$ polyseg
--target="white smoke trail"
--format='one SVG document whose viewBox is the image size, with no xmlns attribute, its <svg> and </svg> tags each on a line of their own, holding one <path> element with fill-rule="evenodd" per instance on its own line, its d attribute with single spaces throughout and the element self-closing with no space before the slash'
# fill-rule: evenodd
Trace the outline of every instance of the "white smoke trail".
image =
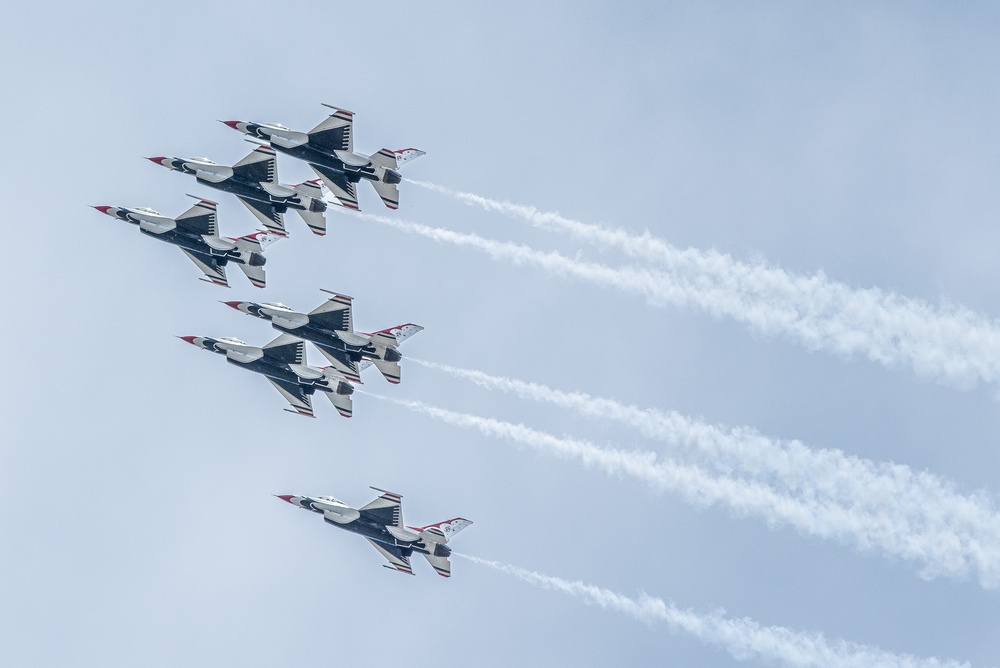
<svg viewBox="0 0 1000 668">
<path fill-rule="evenodd" d="M 940 548 L 937 557 L 952 565 L 946 570 L 953 573 L 977 572 L 984 587 L 1000 586 L 1000 516 L 990 495 L 983 491 L 967 496 L 956 491 L 953 483 L 925 471 L 915 472 L 908 466 L 849 456 L 839 449 L 813 449 L 798 440 L 784 441 L 769 438 L 750 428 L 725 429 L 670 412 L 646 409 L 578 392 L 563 392 L 544 385 L 410 358 L 411 362 L 446 372 L 486 388 L 512 393 L 522 398 L 556 405 L 586 416 L 608 419 L 635 429 L 645 436 L 665 442 L 697 458 L 698 463 L 722 474 L 755 477 L 784 493 L 850 509 L 851 513 L 880 517 L 899 536 L 909 536 L 908 540 L 934 540 Z"/>
<path fill-rule="evenodd" d="M 997 519 L 991 516 L 986 528 L 973 525 L 978 516 L 972 502 L 958 509 L 932 507 L 914 511 L 912 500 L 897 508 L 891 496 L 891 481 L 875 491 L 867 504 L 838 503 L 830 499 L 836 494 L 784 493 L 764 483 L 708 473 L 700 467 L 658 458 L 657 453 L 602 447 L 584 440 L 557 437 L 522 425 L 448 410 L 417 401 L 394 399 L 356 389 L 360 393 L 395 403 L 453 426 L 475 429 L 485 436 L 502 439 L 564 459 L 577 461 L 589 468 L 596 468 L 611 476 L 633 478 L 657 492 L 671 491 L 689 503 L 700 506 L 721 505 L 740 515 L 755 515 L 772 525 L 787 524 L 805 534 L 850 543 L 860 550 L 880 549 L 884 555 L 906 559 L 920 564 L 921 576 L 929 579 L 940 576 L 967 578 L 972 571 L 977 571 L 981 585 L 989 589 L 1000 585 L 1000 539 L 997 535 Z M 967 515 L 954 517 L 960 511 Z"/>
<path fill-rule="evenodd" d="M 1000 322 L 961 307 L 944 304 L 937 308 L 923 301 L 874 288 L 854 289 L 845 284 L 831 281 L 821 271 L 811 276 L 795 275 L 763 262 L 747 263 L 715 251 L 682 250 L 654 237 L 578 222 L 555 214 L 463 193 L 461 199 L 565 231 L 600 246 L 617 248 L 635 257 L 658 262 L 664 270 L 629 268 L 613 269 L 601 264 L 576 262 L 560 255 L 451 232 L 378 217 L 369 218 L 406 231 L 488 252 L 493 258 L 538 265 L 552 273 L 586 279 L 644 295 L 655 302 L 698 306 L 715 317 L 730 317 L 765 335 L 785 335 L 809 349 L 844 355 L 860 354 L 889 368 L 908 364 L 917 374 L 961 387 L 971 387 L 978 382 L 997 383 L 1000 379 Z M 439 192 L 453 193 L 434 185 Z"/>
<path fill-rule="evenodd" d="M 921 658 L 906 654 L 896 654 L 873 647 L 841 640 L 829 641 L 820 633 L 802 632 L 779 626 L 763 626 L 749 618 L 727 619 L 722 611 L 706 614 L 682 609 L 661 599 L 643 593 L 636 599 L 603 588 L 577 581 L 570 581 L 510 565 L 453 552 L 453 555 L 507 574 L 527 583 L 547 589 L 558 591 L 603 609 L 622 613 L 645 623 L 665 622 L 671 630 L 688 633 L 709 644 L 722 647 L 738 660 L 757 658 L 777 660 L 787 665 L 801 667 L 817 666 L 843 668 L 968 668 L 969 664 L 949 659 Z"/>
</svg>

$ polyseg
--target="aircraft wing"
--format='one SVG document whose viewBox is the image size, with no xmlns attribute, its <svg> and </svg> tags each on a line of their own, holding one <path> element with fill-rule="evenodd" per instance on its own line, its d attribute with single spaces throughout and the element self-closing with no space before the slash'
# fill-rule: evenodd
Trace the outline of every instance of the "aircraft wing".
<svg viewBox="0 0 1000 668">
<path fill-rule="evenodd" d="M 275 150 L 266 144 L 258 147 L 232 167 L 235 178 L 253 183 L 268 182 L 272 183 L 276 182 L 276 163 Z"/>
<path fill-rule="evenodd" d="M 389 561 L 389 565 L 385 565 L 385 567 L 409 574 L 413 575 L 409 560 L 409 556 L 404 554 L 401 548 L 394 546 L 380 544 L 370 538 L 366 538 L 371 544 L 377 550 Z"/>
<path fill-rule="evenodd" d="M 296 413 L 310 417 L 315 417 L 313 412 L 312 403 L 312 396 L 305 393 L 304 389 L 299 385 L 279 380 L 268 378 L 269 382 L 275 387 L 290 404 Z"/>
<path fill-rule="evenodd" d="M 200 270 L 205 274 L 207 280 L 218 285 L 229 287 L 224 267 L 218 263 L 216 259 L 211 256 L 181 248 L 182 252 L 197 265 Z"/>
<path fill-rule="evenodd" d="M 381 496 L 359 509 L 361 516 L 371 521 L 376 522 L 384 526 L 394 526 L 402 529 L 401 502 L 401 496 L 397 494 L 376 488 L 371 488 L 382 493 Z"/>
<path fill-rule="evenodd" d="M 327 329 L 335 331 L 353 332 L 352 305 L 352 298 L 346 295 L 334 294 L 319 306 L 308 313 L 310 322 L 318 324 Z"/>
<path fill-rule="evenodd" d="M 218 236 L 217 217 L 217 203 L 207 200 L 202 200 L 174 220 L 178 227 L 201 235 Z"/>
<path fill-rule="evenodd" d="M 341 151 L 353 153 L 353 112 L 334 108 L 334 113 L 329 116 L 307 133 L 310 145 L 319 149 L 330 152 Z"/>
<path fill-rule="evenodd" d="M 355 383 L 362 383 L 358 363 L 350 359 L 344 351 L 316 344 L 321 353 L 328 359 L 334 371 L 348 380 Z"/>
<path fill-rule="evenodd" d="M 349 180 L 343 172 L 326 167 L 314 165 L 310 165 L 323 182 L 340 203 L 345 207 L 357 210 L 359 207 L 358 203 L 356 183 Z"/>
<path fill-rule="evenodd" d="M 237 197 L 265 227 L 269 230 L 285 234 L 285 230 L 282 213 L 278 212 L 273 204 L 247 198 Z"/>
</svg>

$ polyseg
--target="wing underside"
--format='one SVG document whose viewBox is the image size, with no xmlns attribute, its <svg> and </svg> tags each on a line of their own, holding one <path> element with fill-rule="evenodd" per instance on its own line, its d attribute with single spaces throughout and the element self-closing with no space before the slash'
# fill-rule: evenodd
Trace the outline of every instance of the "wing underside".
<svg viewBox="0 0 1000 668">
<path fill-rule="evenodd" d="M 359 208 L 358 203 L 356 182 L 350 181 L 343 172 L 326 167 L 314 165 L 310 165 L 334 196 L 335 196 L 342 206 L 356 210 Z"/>
<path fill-rule="evenodd" d="M 384 566 L 408 574 L 413 574 L 409 559 L 409 555 L 403 553 L 402 549 L 398 547 L 378 543 L 370 538 L 367 538 L 371 545 L 384 557 L 388 560 L 389 564 Z"/>
<path fill-rule="evenodd" d="M 359 509 L 362 516 L 371 521 L 376 522 L 384 526 L 393 526 L 402 529 L 401 496 L 391 492 L 376 489 L 382 492 L 381 496 Z"/>
<path fill-rule="evenodd" d="M 312 396 L 305 393 L 304 389 L 298 385 L 279 380 L 268 378 L 269 381 L 289 403 L 297 414 L 315 418 L 312 406 Z"/>
<path fill-rule="evenodd" d="M 327 358 L 335 372 L 352 382 L 361 384 L 360 371 L 358 367 L 358 363 L 350 359 L 344 351 L 316 344 L 321 353 Z"/>
<path fill-rule="evenodd" d="M 229 286 L 224 267 L 214 258 L 208 255 L 181 248 L 182 252 L 205 274 L 206 279 L 213 283 L 227 287 Z"/>
<path fill-rule="evenodd" d="M 238 197 L 239 201 L 243 203 L 258 220 L 269 230 L 285 234 L 285 228 L 282 213 L 278 212 L 274 205 L 269 203 L 242 197 Z"/>
</svg>

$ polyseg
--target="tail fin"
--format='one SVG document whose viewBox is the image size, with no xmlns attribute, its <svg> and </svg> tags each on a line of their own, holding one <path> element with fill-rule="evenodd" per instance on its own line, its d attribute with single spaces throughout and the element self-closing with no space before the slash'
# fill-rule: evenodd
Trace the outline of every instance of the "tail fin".
<svg viewBox="0 0 1000 668">
<path fill-rule="evenodd" d="M 426 152 L 415 148 L 408 148 L 406 149 L 398 150 L 393 152 L 396 157 L 396 164 L 397 168 L 405 163 L 417 158 L 426 154 Z"/>
<path fill-rule="evenodd" d="M 371 333 L 370 335 L 374 343 L 387 347 L 395 347 L 413 335 L 423 330 L 424 327 L 411 323 L 407 323 Z"/>
<path fill-rule="evenodd" d="M 240 237 L 230 239 L 235 242 L 238 248 L 254 252 L 261 253 L 266 248 L 283 237 L 270 231 L 260 231 Z"/>
<path fill-rule="evenodd" d="M 422 527 L 408 527 L 408 528 L 421 534 L 422 539 L 440 543 L 447 543 L 450 538 L 467 527 L 472 524 L 472 521 L 459 517 Z"/>
</svg>

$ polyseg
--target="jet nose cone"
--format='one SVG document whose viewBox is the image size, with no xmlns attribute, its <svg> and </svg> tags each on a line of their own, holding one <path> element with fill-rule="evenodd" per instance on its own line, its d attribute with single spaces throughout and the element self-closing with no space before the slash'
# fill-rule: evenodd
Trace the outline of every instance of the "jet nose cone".
<svg viewBox="0 0 1000 668">
<path fill-rule="evenodd" d="M 220 122 L 235 130 L 242 131 L 244 130 L 240 126 L 245 124 L 244 122 L 235 120 L 220 120 Z"/>
<path fill-rule="evenodd" d="M 108 212 L 114 207 L 103 205 L 92 205 L 92 209 L 93 208 L 107 215 L 113 215 Z"/>
<path fill-rule="evenodd" d="M 163 166 L 167 166 L 168 158 L 163 156 L 159 156 L 155 157 L 147 157 L 146 159 L 158 165 Z"/>
<path fill-rule="evenodd" d="M 193 345 L 198 345 L 196 341 L 198 337 L 194 336 L 180 336 L 176 338 L 178 338 L 187 342 Z"/>
<path fill-rule="evenodd" d="M 281 499 L 289 503 L 293 503 L 292 501 L 293 495 L 273 495 L 277 498 Z"/>
<path fill-rule="evenodd" d="M 244 303 L 240 301 L 222 301 L 220 302 L 232 308 L 237 310 L 241 310 L 241 305 Z"/>
</svg>

